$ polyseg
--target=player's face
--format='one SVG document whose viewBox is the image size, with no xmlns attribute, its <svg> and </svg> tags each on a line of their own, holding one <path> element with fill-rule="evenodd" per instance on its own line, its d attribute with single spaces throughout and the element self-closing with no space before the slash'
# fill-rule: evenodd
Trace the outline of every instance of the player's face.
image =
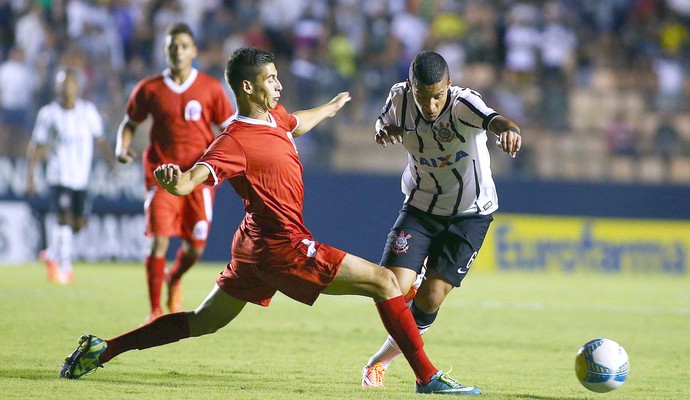
<svg viewBox="0 0 690 400">
<path fill-rule="evenodd" d="M 62 72 L 60 72 L 56 79 L 56 90 L 58 95 L 60 99 L 63 104 L 72 104 L 76 99 L 78 95 L 78 85 L 77 81 L 76 76 Z"/>
<path fill-rule="evenodd" d="M 422 114 L 423 118 L 428 121 L 435 121 L 439 116 L 445 105 L 447 100 L 448 88 L 451 83 L 449 76 L 434 84 L 426 85 L 418 82 L 414 82 L 411 84 L 413 96 L 416 105 Z"/>
<path fill-rule="evenodd" d="M 282 88 L 281 84 L 277 77 L 277 71 L 275 65 L 272 63 L 266 63 L 262 68 L 261 73 L 257 76 L 255 81 L 252 86 L 252 91 L 251 96 L 252 100 L 264 110 L 269 110 L 275 108 L 279 101 Z"/>
<path fill-rule="evenodd" d="M 193 61 L 197 55 L 197 49 L 191 36 L 185 33 L 181 33 L 176 35 L 168 35 L 165 39 L 165 46 L 164 51 L 168 67 L 173 71 L 182 71 L 190 69 Z"/>
</svg>

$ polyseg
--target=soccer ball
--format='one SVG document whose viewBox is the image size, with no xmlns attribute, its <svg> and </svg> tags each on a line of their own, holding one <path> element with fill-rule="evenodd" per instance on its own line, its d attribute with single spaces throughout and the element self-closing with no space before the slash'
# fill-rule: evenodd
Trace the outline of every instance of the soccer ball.
<svg viewBox="0 0 690 400">
<path fill-rule="evenodd" d="M 590 341 L 583 345 L 577 353 L 575 363 L 575 370 L 577 378 L 584 387 L 595 392 L 602 393 L 611 391 L 621 386 L 626 379 L 629 371 L 629 362 L 628 355 L 624 348 L 613 340 L 603 338 L 599 338 Z"/>
</svg>

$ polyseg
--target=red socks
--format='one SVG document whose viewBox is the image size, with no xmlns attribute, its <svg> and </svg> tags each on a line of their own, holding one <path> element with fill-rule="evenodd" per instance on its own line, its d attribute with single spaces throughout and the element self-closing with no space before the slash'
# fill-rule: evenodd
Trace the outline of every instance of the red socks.
<svg viewBox="0 0 690 400">
<path fill-rule="evenodd" d="M 171 271 L 170 272 L 170 281 L 175 282 L 179 280 L 185 272 L 189 270 L 197 261 L 199 257 L 191 257 L 186 254 L 180 246 L 177 252 L 175 262 Z"/>
<path fill-rule="evenodd" d="M 164 273 L 166 262 L 165 257 L 157 257 L 147 256 L 145 261 L 146 273 L 151 310 L 160 310 L 161 308 L 160 299 L 162 286 L 164 279 Z"/>
<path fill-rule="evenodd" d="M 413 316 L 402 295 L 376 304 L 377 310 L 386 329 L 396 342 L 409 363 L 418 379 L 424 384 L 428 383 L 434 374 L 438 371 L 429 360 L 423 348 L 423 343 Z"/>
<path fill-rule="evenodd" d="M 187 313 L 183 312 L 164 315 L 156 319 L 151 322 L 118 337 L 107 340 L 107 348 L 99 357 L 99 363 L 105 363 L 120 354 L 130 350 L 136 349 L 140 350 L 172 343 L 189 337 L 189 327 Z"/>
</svg>

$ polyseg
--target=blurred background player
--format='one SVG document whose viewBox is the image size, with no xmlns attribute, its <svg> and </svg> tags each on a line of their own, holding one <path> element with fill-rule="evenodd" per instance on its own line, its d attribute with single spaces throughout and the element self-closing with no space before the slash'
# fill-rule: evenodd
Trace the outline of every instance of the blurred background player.
<svg viewBox="0 0 690 400">
<path fill-rule="evenodd" d="M 193 311 L 167 314 L 137 329 L 106 341 L 92 335 L 82 335 L 77 348 L 65 361 L 60 371 L 61 378 L 77 379 L 126 351 L 164 345 L 186 338 L 213 333 L 236 318 L 248 302 L 267 307 L 277 291 L 305 304 L 312 305 L 320 294 L 368 296 L 373 299 L 382 321 L 388 332 L 395 337 L 416 376 L 415 392 L 459 395 L 481 393 L 479 389 L 462 385 L 434 367 L 426 355 L 421 338 L 393 274 L 388 270 L 358 257 L 314 240 L 304 223 L 302 208 L 304 194 L 303 169 L 293 138 L 301 136 L 325 119 L 334 116 L 350 99 L 349 92 L 341 92 L 329 102 L 318 107 L 289 114 L 279 102 L 282 89 L 272 55 L 256 48 L 240 48 L 229 58 L 226 70 L 226 79 L 237 96 L 239 115 L 215 141 L 193 167 L 183 173 L 178 165 L 171 163 L 161 165 L 154 172 L 155 178 L 165 190 L 177 196 L 185 196 L 200 184 L 217 185 L 227 179 L 244 201 L 246 213 L 232 240 L 232 258 L 216 281 L 216 285 L 201 305 Z"/>
<path fill-rule="evenodd" d="M 395 273 L 403 293 L 408 293 L 426 266 L 425 276 L 410 306 L 420 333 L 424 333 L 432 324 L 444 299 L 454 287 L 459 287 L 480 249 L 498 205 L 496 190 L 491 174 L 489 150 L 486 145 L 488 131 L 494 133 L 497 145 L 504 151 L 514 157 L 520 149 L 521 142 L 520 129 L 516 124 L 500 115 L 484 103 L 480 94 L 470 89 L 453 86 L 446 60 L 435 52 L 425 51 L 416 55 L 409 68 L 409 79 L 393 86 L 375 126 L 375 141 L 385 147 L 387 143 L 402 144 L 408 153 L 408 164 L 402 174 L 402 190 L 405 195 L 405 200 L 398 217 L 388 236 L 381 263 Z M 390 335 L 377 353 L 370 358 L 362 373 L 362 385 L 366 387 L 383 387 L 385 368 L 401 353 Z"/>
<path fill-rule="evenodd" d="M 40 253 L 40 257 L 48 269 L 48 278 L 53 282 L 58 281 L 65 284 L 73 280 L 72 261 L 73 236 L 86 225 L 89 206 L 87 188 L 91 171 L 94 140 L 114 171 L 114 156 L 104 136 L 103 121 L 94 104 L 79 97 L 79 87 L 77 73 L 71 69 L 58 72 L 56 79 L 56 89 L 57 99 L 40 109 L 27 152 L 28 163 L 27 172 L 27 194 L 31 196 L 36 194 L 34 179 L 36 167 L 42 159 L 47 158 L 46 177 L 50 190 L 51 209 L 57 212 L 57 223 L 48 235 L 48 248 Z"/>
<path fill-rule="evenodd" d="M 153 237 L 150 251 L 145 261 L 150 307 L 150 313 L 146 321 L 154 319 L 163 313 L 160 301 L 161 290 L 164 278 L 168 285 L 168 309 L 172 312 L 180 311 L 182 306 L 181 277 L 199 258 L 203 253 L 211 222 L 214 191 L 208 187 L 199 187 L 187 196 L 176 197 L 160 189 L 153 175 L 153 169 L 160 164 L 173 162 L 188 170 L 203 153 L 216 135 L 210 124 L 225 128 L 235 112 L 220 81 L 194 68 L 192 63 L 198 54 L 193 34 L 189 26 L 183 23 L 170 25 L 165 35 L 164 52 L 168 68 L 160 74 L 141 80 L 131 93 L 126 109 L 126 115 L 118 130 L 116 154 L 119 163 L 130 163 L 135 155 L 130 146 L 138 125 L 151 115 L 153 122 L 149 135 L 149 145 L 143 158 L 143 162 L 146 190 L 145 208 L 146 216 L 146 234 Z M 182 241 L 172 269 L 166 271 L 166 254 L 168 250 L 170 237 L 180 237 Z"/>
</svg>

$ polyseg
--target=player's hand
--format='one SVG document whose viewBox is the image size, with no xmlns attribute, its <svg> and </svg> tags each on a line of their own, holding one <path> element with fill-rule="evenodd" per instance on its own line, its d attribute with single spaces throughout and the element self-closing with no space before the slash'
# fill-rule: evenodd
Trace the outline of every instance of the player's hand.
<svg viewBox="0 0 690 400">
<path fill-rule="evenodd" d="M 179 181 L 182 173 L 178 165 L 170 163 L 161 165 L 154 170 L 154 176 L 158 182 L 163 188 L 167 190 L 171 189 L 175 187 Z"/>
<path fill-rule="evenodd" d="M 329 103 L 330 104 L 334 105 L 332 112 L 327 115 L 327 117 L 333 117 L 345 104 L 351 100 L 350 92 L 341 92 L 332 99 Z"/>
<path fill-rule="evenodd" d="M 135 152 L 130 149 L 127 149 L 117 154 L 117 161 L 123 164 L 128 164 L 132 162 L 137 155 Z"/>
<path fill-rule="evenodd" d="M 521 145 L 521 135 L 513 130 L 504 130 L 498 137 L 496 141 L 497 146 L 514 158 L 517 154 L 520 149 Z"/>
<path fill-rule="evenodd" d="M 401 127 L 390 125 L 385 125 L 375 133 L 375 141 L 384 147 L 386 147 L 386 143 L 389 142 L 392 144 L 403 143 L 403 130 Z"/>
</svg>

